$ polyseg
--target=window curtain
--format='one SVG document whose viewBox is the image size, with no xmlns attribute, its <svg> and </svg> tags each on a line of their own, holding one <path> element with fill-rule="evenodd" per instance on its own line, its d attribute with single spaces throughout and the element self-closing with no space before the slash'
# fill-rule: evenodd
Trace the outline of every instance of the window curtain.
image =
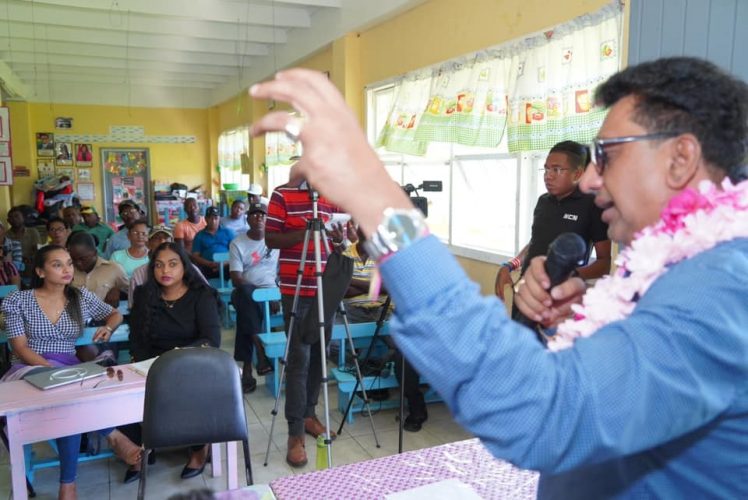
<svg viewBox="0 0 748 500">
<path fill-rule="evenodd" d="M 290 140 L 285 133 L 279 132 L 272 132 L 265 135 L 265 164 L 268 169 L 277 166 L 287 166 L 293 163 L 292 157 L 301 155 L 302 151 L 301 144 Z"/>
<path fill-rule="evenodd" d="M 247 189 L 249 182 L 249 176 L 243 173 L 243 165 L 249 161 L 250 143 L 248 127 L 242 127 L 222 133 L 219 137 L 218 144 L 218 171 L 221 184 L 233 184 L 237 185 L 237 189 Z"/>
<path fill-rule="evenodd" d="M 596 134 L 607 111 L 594 104 L 594 93 L 597 86 L 619 70 L 619 28 L 621 16 L 620 8 L 610 5 L 595 13 L 581 17 L 525 42 L 526 49 L 518 52 L 513 58 L 517 69 L 516 85 L 509 101 L 511 111 L 507 130 L 509 152 L 546 149 L 563 140 L 573 140 L 584 143 L 590 141 Z"/>
<path fill-rule="evenodd" d="M 376 143 L 393 152 L 424 155 L 430 142 L 447 142 L 471 146 L 498 147 L 506 130 L 509 152 L 547 149 L 557 142 L 568 139 L 586 142 L 592 139 L 604 117 L 605 111 L 593 105 L 595 87 L 618 70 L 620 62 L 619 45 L 622 11 L 619 1 L 614 0 L 607 6 L 541 33 L 405 75 L 396 85 L 396 96 L 386 124 Z"/>
</svg>

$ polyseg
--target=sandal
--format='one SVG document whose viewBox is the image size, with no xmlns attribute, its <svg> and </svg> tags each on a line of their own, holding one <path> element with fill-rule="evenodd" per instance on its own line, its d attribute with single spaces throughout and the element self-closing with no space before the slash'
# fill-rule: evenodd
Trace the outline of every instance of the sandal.
<svg viewBox="0 0 748 500">
<path fill-rule="evenodd" d="M 264 363 L 259 364 L 257 367 L 257 374 L 260 375 L 265 375 L 270 373 L 274 371 L 273 365 L 266 359 Z"/>
</svg>

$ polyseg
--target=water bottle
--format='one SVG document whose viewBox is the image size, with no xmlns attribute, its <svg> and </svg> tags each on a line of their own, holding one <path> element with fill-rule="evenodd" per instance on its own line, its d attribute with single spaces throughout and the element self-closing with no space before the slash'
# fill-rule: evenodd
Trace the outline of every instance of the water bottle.
<svg viewBox="0 0 748 500">
<path fill-rule="evenodd" d="M 323 470 L 328 468 L 328 451 L 324 435 L 319 435 L 316 441 L 317 445 L 316 464 L 316 470 Z"/>
</svg>

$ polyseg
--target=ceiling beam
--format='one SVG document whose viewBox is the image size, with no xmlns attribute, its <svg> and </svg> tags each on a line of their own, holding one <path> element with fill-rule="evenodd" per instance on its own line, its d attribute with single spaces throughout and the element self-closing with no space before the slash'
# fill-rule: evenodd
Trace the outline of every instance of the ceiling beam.
<svg viewBox="0 0 748 500">
<path fill-rule="evenodd" d="M 138 77 L 132 78 L 129 82 L 122 77 L 114 76 L 91 76 L 74 74 L 42 73 L 36 75 L 32 74 L 19 74 L 19 76 L 28 82 L 33 81 L 35 87 L 44 87 L 50 84 L 55 85 L 62 83 L 74 83 L 85 84 L 91 86 L 107 86 L 113 84 L 143 85 L 161 87 L 173 87 L 196 88 L 210 89 L 214 88 L 218 85 L 213 82 L 207 82 L 161 79 L 157 77 Z"/>
<path fill-rule="evenodd" d="M 8 96 L 8 97 L 20 99 L 26 99 L 30 97 L 32 93 L 30 87 L 26 85 L 22 79 L 4 62 L 0 60 L 0 85 Z"/>
<path fill-rule="evenodd" d="M 34 80 L 35 76 L 41 77 L 48 74 L 64 76 L 77 75 L 94 78 L 103 77 L 116 76 L 119 81 L 126 81 L 126 73 L 121 73 L 114 75 L 112 70 L 108 68 L 75 67 L 60 65 L 37 65 L 26 63 L 16 63 L 11 68 L 19 77 L 28 82 Z M 149 72 L 148 76 L 159 79 L 191 81 L 217 84 L 226 82 L 226 75 L 204 74 L 162 70 Z"/>
<path fill-rule="evenodd" d="M 7 0 L 10 9 L 18 13 L 28 20 L 47 22 L 48 16 L 56 16 L 58 19 L 68 17 L 73 10 L 76 16 L 91 22 L 88 26 L 98 26 L 107 25 L 117 20 L 125 21 L 129 16 L 132 26 L 138 26 L 142 20 L 165 21 L 176 24 L 182 23 L 185 28 L 197 21 L 204 23 L 222 24 L 227 23 L 245 25 L 250 24 L 275 27 L 308 28 L 312 25 L 310 15 L 306 8 L 236 2 L 221 0 L 127 0 L 122 7 L 117 7 L 117 3 L 110 0 L 36 0 L 32 2 L 15 0 Z"/>
<path fill-rule="evenodd" d="M 238 39 L 224 40 L 200 38 L 184 35 L 150 34 L 89 28 L 85 29 L 47 25 L 37 25 L 35 30 L 32 23 L 0 21 L 0 37 L 7 45 L 11 45 L 17 40 L 29 39 L 38 41 L 61 42 L 73 42 L 144 48 L 160 48 L 193 52 L 203 52 L 225 54 L 268 55 L 267 43 L 285 43 L 287 38 L 284 30 L 275 30 L 275 41 L 272 36 L 253 36 L 245 37 L 243 32 Z"/>
</svg>

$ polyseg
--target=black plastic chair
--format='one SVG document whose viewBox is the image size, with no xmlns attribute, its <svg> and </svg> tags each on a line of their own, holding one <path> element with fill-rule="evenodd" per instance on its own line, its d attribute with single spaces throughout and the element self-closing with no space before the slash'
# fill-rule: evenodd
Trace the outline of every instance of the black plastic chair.
<svg viewBox="0 0 748 500">
<path fill-rule="evenodd" d="M 207 443 L 242 441 L 247 485 L 253 484 L 249 450 L 247 426 L 240 373 L 231 355 L 217 348 L 203 347 L 171 350 L 161 355 L 149 369 L 146 382 L 142 435 L 144 449 L 138 493 L 138 499 L 143 499 L 145 492 L 148 454 L 151 449 L 180 446 L 191 446 Z M 220 456 L 212 459 L 220 461 Z"/>
</svg>

